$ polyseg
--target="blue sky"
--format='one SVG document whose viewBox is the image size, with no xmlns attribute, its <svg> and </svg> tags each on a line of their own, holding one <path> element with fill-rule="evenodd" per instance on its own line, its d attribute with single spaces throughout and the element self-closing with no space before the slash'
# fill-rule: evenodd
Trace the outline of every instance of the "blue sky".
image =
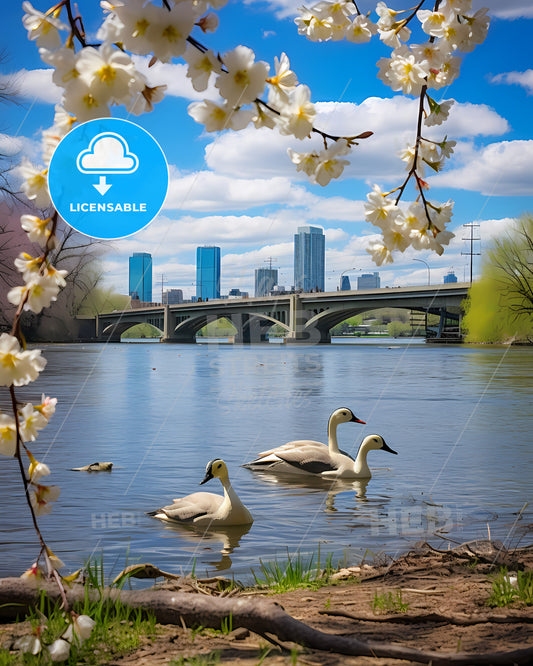
<svg viewBox="0 0 533 666">
<path fill-rule="evenodd" d="M 204 44 L 223 54 L 241 43 L 254 49 L 257 58 L 269 62 L 273 68 L 274 57 L 286 52 L 301 83 L 308 84 L 319 112 L 316 125 L 328 131 L 352 134 L 372 129 L 374 135 L 353 152 L 343 177 L 324 188 L 311 184 L 297 172 L 287 156 L 287 147 L 305 151 L 301 142 L 266 129 L 208 134 L 186 114 L 188 104 L 205 96 L 195 92 L 186 77 L 183 61 L 153 67 L 148 76 L 152 84 L 167 83 L 167 96 L 152 113 L 129 118 L 149 131 L 163 147 L 172 175 L 167 200 L 158 218 L 146 229 L 126 239 L 113 242 L 104 259 L 107 283 L 123 294 L 128 290 L 127 258 L 135 250 L 153 254 L 154 292 L 160 291 L 162 274 L 165 288 L 182 288 L 188 297 L 194 293 L 196 246 L 218 244 L 222 254 L 222 292 L 237 288 L 253 293 L 254 269 L 271 263 L 280 270 L 280 283 L 293 284 L 293 234 L 300 224 L 323 226 L 326 236 L 326 289 L 336 290 L 341 272 L 352 268 L 367 271 L 379 270 L 383 285 L 395 286 L 427 283 L 427 269 L 415 257 L 429 263 L 432 283 L 439 283 L 451 268 L 460 280 L 469 275 L 465 222 L 481 225 L 474 230 L 482 238 L 475 250 L 483 252 L 493 236 L 503 233 L 521 213 L 533 210 L 533 140 L 531 136 L 533 65 L 530 42 L 533 25 L 533 7 L 530 0 L 474 1 L 474 7 L 488 6 L 493 20 L 486 41 L 464 57 L 460 75 L 450 88 L 437 91 L 440 98 L 457 100 L 448 122 L 435 129 L 436 136 L 458 141 L 455 153 L 443 172 L 428 179 L 433 201 L 456 201 L 451 229 L 457 235 L 441 257 L 429 252 L 416 253 L 412 248 L 396 256 L 393 265 L 376 269 L 365 249 L 376 230 L 364 221 L 364 200 L 374 182 L 389 190 L 401 183 L 405 172 L 396 152 L 414 137 L 417 100 L 394 93 L 377 78 L 376 60 L 391 53 L 376 37 L 370 44 L 313 43 L 298 35 L 293 16 L 301 0 L 231 1 L 221 11 L 218 32 L 197 36 Z M 18 91 L 20 105 L 2 105 L 0 151 L 17 159 L 24 154 L 38 161 L 41 131 L 53 124 L 54 105 L 61 97 L 21 22 L 21 2 L 9 0 L 2 7 L 1 39 L 5 57 L 0 66 L 0 80 L 13 82 Z M 98 1 L 80 0 L 78 4 L 88 33 L 94 35 L 102 19 Z M 360 0 L 360 11 L 372 11 L 376 2 Z M 127 118 L 125 109 L 113 106 L 113 116 Z M 32 5 L 44 11 L 50 5 L 37 0 Z M 408 0 L 398 0 L 394 8 L 410 7 Z M 478 269 L 479 257 L 474 257 L 474 273 Z"/>
</svg>

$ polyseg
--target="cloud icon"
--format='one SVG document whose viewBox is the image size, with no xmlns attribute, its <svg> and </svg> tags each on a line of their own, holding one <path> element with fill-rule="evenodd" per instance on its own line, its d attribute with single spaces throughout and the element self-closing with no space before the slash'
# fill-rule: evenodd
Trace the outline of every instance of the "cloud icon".
<svg viewBox="0 0 533 666">
<path fill-rule="evenodd" d="M 80 172 L 85 173 L 111 174 L 116 173 L 132 173 L 138 168 L 139 162 L 138 158 L 135 154 L 130 153 L 128 145 L 125 139 L 118 134 L 111 132 L 104 132 L 94 137 L 91 141 L 88 148 L 78 154 L 77 161 L 77 167 Z"/>
</svg>

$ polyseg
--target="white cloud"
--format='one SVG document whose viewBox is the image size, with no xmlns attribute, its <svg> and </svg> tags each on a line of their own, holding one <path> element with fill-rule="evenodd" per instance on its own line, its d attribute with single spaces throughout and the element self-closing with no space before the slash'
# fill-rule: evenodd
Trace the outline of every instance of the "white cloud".
<svg viewBox="0 0 533 666">
<path fill-rule="evenodd" d="M 529 196 L 533 190 L 533 140 L 520 140 L 495 143 L 484 148 L 474 155 L 467 165 L 433 177 L 429 181 L 431 185 L 456 188 L 472 191 L 478 191 L 485 195 L 516 196 Z"/>
<path fill-rule="evenodd" d="M 388 181 L 400 178 L 404 171 L 404 165 L 397 156 L 398 151 L 413 141 L 418 101 L 400 96 L 387 99 L 372 97 L 359 104 L 347 103 L 320 102 L 316 104 L 318 112 L 316 126 L 330 133 L 349 136 L 369 130 L 375 133 L 370 138 L 360 141 L 360 145 L 355 147 L 350 157 L 351 165 L 345 169 L 345 177 L 359 178 L 368 181 Z M 279 176 L 307 182 L 307 177 L 297 173 L 287 154 L 288 146 L 301 153 L 321 146 L 319 138 L 301 141 L 281 135 L 276 131 L 249 127 L 240 132 L 228 132 L 218 137 L 206 147 L 206 162 L 213 171 L 241 178 L 248 177 L 251 173 L 256 177 L 268 177 Z M 487 105 L 476 105 L 468 103 L 456 103 L 452 109 L 448 122 L 441 127 L 427 129 L 428 138 L 442 138 L 443 132 L 456 139 L 501 135 L 510 130 L 507 121 Z"/>
<path fill-rule="evenodd" d="M 165 205 L 165 209 L 204 211 L 241 210 L 259 206 L 278 204 L 283 205 L 289 204 L 293 198 L 293 187 L 288 179 L 280 177 L 266 178 L 233 178 L 223 175 L 207 171 L 203 171 L 181 176 L 172 175 Z"/>
<path fill-rule="evenodd" d="M 37 102 L 56 104 L 61 101 L 62 94 L 62 90 L 52 82 L 52 77 L 53 69 L 38 69 L 30 70 L 22 69 L 10 74 L 4 75 L 0 75 L 0 83 L 7 85 L 9 89 L 13 88 L 16 97 L 26 99 Z"/>
<path fill-rule="evenodd" d="M 473 0 L 473 9 L 477 10 L 483 7 L 489 7 L 489 15 L 504 19 L 533 18 L 533 6 L 530 0 L 505 0 L 505 3 L 501 0 Z"/>
<path fill-rule="evenodd" d="M 521 85 L 526 90 L 528 94 L 533 94 L 533 69 L 529 69 L 523 72 L 512 71 L 496 75 L 490 80 L 494 83 L 513 84 Z"/>
</svg>

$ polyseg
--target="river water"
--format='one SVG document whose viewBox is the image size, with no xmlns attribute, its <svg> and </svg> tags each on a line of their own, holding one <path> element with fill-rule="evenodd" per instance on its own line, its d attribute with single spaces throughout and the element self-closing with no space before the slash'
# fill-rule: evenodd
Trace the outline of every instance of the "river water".
<svg viewBox="0 0 533 666">
<path fill-rule="evenodd" d="M 53 469 L 46 481 L 61 486 L 61 495 L 52 512 L 39 520 L 46 539 L 72 572 L 91 556 L 101 558 L 110 576 L 133 562 L 150 562 L 166 571 L 204 575 L 220 571 L 246 581 L 261 561 L 285 560 L 288 552 L 310 558 L 313 553 L 333 554 L 333 562 L 355 563 L 368 554 L 398 554 L 424 539 L 440 548 L 474 538 L 499 538 L 510 547 L 531 542 L 532 500 L 533 348 L 442 346 L 388 340 L 353 344 L 342 343 L 320 346 L 199 344 L 193 345 L 138 344 L 44 345 L 48 365 L 37 382 L 17 390 L 19 399 L 36 401 L 42 392 L 58 398 L 57 413 L 30 450 Z M 283 481 L 239 467 L 260 451 L 297 438 L 327 440 L 327 420 L 333 409 L 347 405 L 368 425 L 343 424 L 338 429 L 339 446 L 354 455 L 364 434 L 379 433 L 399 455 L 373 450 L 368 459 L 373 475 L 369 482 L 337 483 Z M 207 461 L 216 457 L 226 460 L 234 488 L 255 517 L 252 527 L 204 534 L 164 524 L 145 513 L 199 489 Z M 38 547 L 23 497 L 14 459 L 0 457 L 0 575 L 19 575 L 36 558 Z M 113 461 L 113 472 L 86 473 L 69 470 L 96 461 Z M 220 494 L 222 490 L 216 478 L 200 489 Z"/>
</svg>

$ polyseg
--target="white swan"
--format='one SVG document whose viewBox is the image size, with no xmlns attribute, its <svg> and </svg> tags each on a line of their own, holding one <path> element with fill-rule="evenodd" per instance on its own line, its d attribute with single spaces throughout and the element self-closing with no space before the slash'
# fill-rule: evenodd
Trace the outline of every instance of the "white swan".
<svg viewBox="0 0 533 666">
<path fill-rule="evenodd" d="M 225 491 L 223 496 L 205 492 L 197 492 L 181 498 L 174 499 L 172 504 L 148 513 L 149 515 L 164 521 L 204 527 L 243 525 L 252 523 L 253 519 L 249 511 L 243 504 L 232 487 L 229 478 L 227 467 L 224 461 L 220 459 L 215 459 L 207 463 L 205 476 L 200 485 L 215 477 L 219 478 Z"/>
<path fill-rule="evenodd" d="M 303 445 L 298 441 L 290 443 L 263 453 L 255 460 L 243 465 L 250 469 L 285 474 L 307 474 L 320 475 L 327 478 L 359 479 L 371 479 L 371 473 L 367 463 L 367 455 L 370 450 L 384 450 L 397 455 L 397 452 L 390 448 L 380 435 L 373 434 L 364 438 L 360 446 L 355 461 L 349 454 L 340 450 L 334 451 L 319 442 L 303 441 Z"/>
<path fill-rule="evenodd" d="M 347 408 L 336 409 L 330 417 L 328 425 L 328 445 L 312 440 L 300 440 L 292 441 L 278 447 L 260 453 L 257 458 L 243 465 L 249 469 L 269 471 L 279 473 L 302 473 L 345 478 L 364 478 L 369 467 L 359 464 L 355 468 L 353 458 L 339 449 L 336 435 L 337 427 L 340 423 L 351 422 L 366 423 L 353 414 L 351 410 Z M 370 446 L 370 442 L 364 450 L 362 444 L 360 452 L 362 458 L 364 454 L 366 466 L 366 452 L 371 448 L 382 448 L 392 451 L 382 440 L 384 446 Z"/>
</svg>

